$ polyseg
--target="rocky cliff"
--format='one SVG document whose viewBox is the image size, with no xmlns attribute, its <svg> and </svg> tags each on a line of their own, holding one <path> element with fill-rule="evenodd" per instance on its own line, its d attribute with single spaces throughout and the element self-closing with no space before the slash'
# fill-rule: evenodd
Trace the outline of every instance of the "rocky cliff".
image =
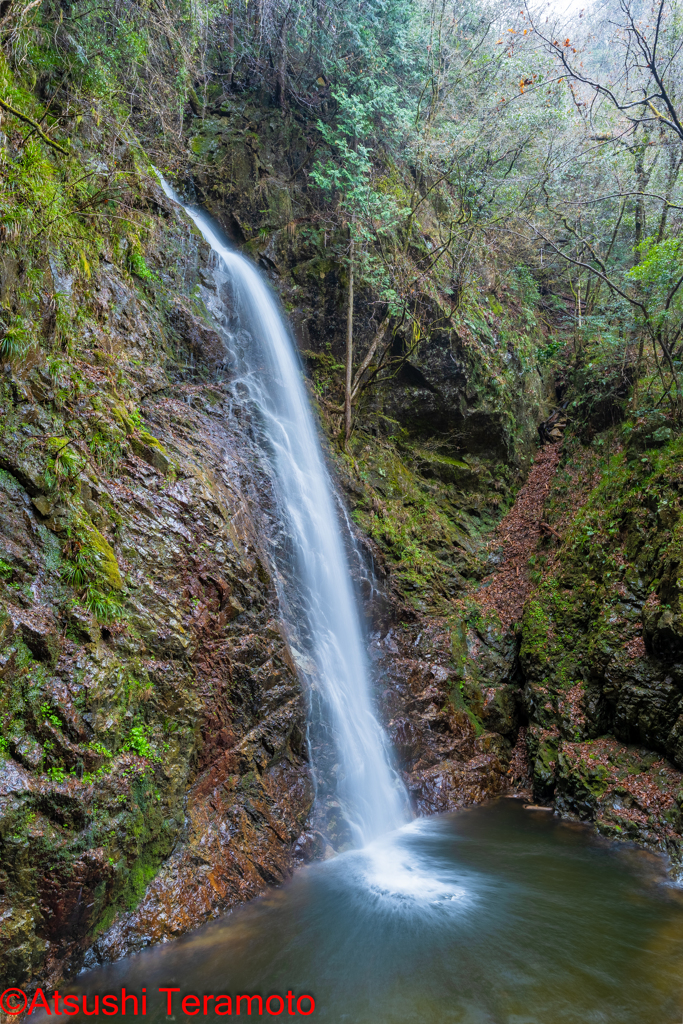
<svg viewBox="0 0 683 1024">
<path fill-rule="evenodd" d="M 0 264 L 3 305 L 0 464 L 0 721 L 0 952 L 4 983 L 31 985 L 182 933 L 286 877 L 297 863 L 332 852 L 310 813 L 314 796 L 306 750 L 306 703 L 282 629 L 269 552 L 273 500 L 250 441 L 248 417 L 235 399 L 224 343 L 209 314 L 213 285 L 208 249 L 161 192 L 134 138 L 111 142 L 92 111 L 79 122 L 79 157 L 105 189 L 116 167 L 126 172 L 125 217 L 109 209 L 109 235 L 87 221 L 78 245 L 67 252 L 48 245 L 30 258 L 7 245 Z M 392 319 L 369 287 L 356 292 L 355 337 L 359 362 L 382 328 L 378 357 L 368 366 L 349 444 L 339 444 L 339 405 L 348 280 L 306 169 L 314 153 L 305 118 L 254 95 L 218 93 L 187 108 L 182 147 L 156 154 L 268 276 L 293 324 L 334 471 L 366 563 L 363 588 L 378 706 L 418 814 L 451 809 L 517 788 L 601 827 L 680 856 L 681 745 L 679 440 L 664 419 L 616 417 L 585 432 L 579 412 L 539 450 L 538 428 L 558 401 L 548 351 L 549 328 L 537 314 L 538 295 L 514 266 L 484 266 L 462 301 L 432 308 L 424 337 Z M 3 160 L 25 190 L 30 155 L 15 124 L 3 138 Z M 426 206 L 420 242 L 428 250 L 430 212 Z M 136 231 L 118 224 L 134 216 Z"/>
<path fill-rule="evenodd" d="M 296 862 L 325 854 L 330 842 L 311 823 L 312 788 L 306 750 L 305 702 L 283 634 L 268 554 L 271 508 L 268 480 L 258 469 L 244 415 L 235 403 L 223 340 L 211 324 L 212 277 L 207 246 L 164 196 L 134 147 L 122 147 L 116 158 L 129 177 L 128 202 L 144 218 L 145 235 L 119 236 L 76 264 L 56 252 L 29 268 L 8 251 L 2 261 L 2 291 L 17 312 L 4 328 L 6 363 L 2 386 L 2 694 L 2 963 L 5 982 L 32 984 L 181 933 L 286 877 Z M 508 741 L 478 732 L 464 706 L 453 708 L 450 633 L 438 626 L 392 634 L 392 623 L 439 609 L 481 574 L 480 539 L 509 501 L 530 457 L 544 387 L 535 367 L 525 371 L 512 344 L 486 346 L 464 322 L 427 338 L 378 393 L 369 391 L 351 448 L 330 450 L 377 586 L 367 611 L 387 721 L 421 813 L 483 798 L 504 788 Z M 285 131 L 281 112 L 235 102 L 220 125 L 222 151 L 206 143 L 207 124 L 191 139 L 180 182 L 194 180 L 214 213 L 260 263 L 289 309 L 326 425 L 335 433 L 325 402 L 336 386 L 345 294 L 344 268 L 325 258 L 325 239 L 297 222 L 313 219 L 305 189 L 286 179 L 296 147 L 268 143 L 271 121 Z M 372 293 L 361 293 L 355 319 L 360 354 L 377 326 Z M 20 311 L 32 328 L 31 343 L 14 351 L 9 342 Z M 86 118 L 83 141 L 94 161 L 100 137 Z M 443 761 L 466 766 L 435 781 L 428 772 Z M 20 170 L 23 150 L 8 136 L 6 158 Z M 490 334 L 496 318 L 485 295 L 481 330 Z M 491 358 L 500 376 L 489 380 Z"/>
<path fill-rule="evenodd" d="M 160 209 L 157 228 L 161 277 L 148 287 L 106 262 L 84 285 L 67 274 L 42 283 L 78 323 L 77 350 L 49 362 L 39 356 L 6 366 L 2 386 L 1 493 L 2 715 L 2 965 L 5 980 L 54 977 L 79 965 L 93 941 L 99 957 L 133 946 L 171 937 L 286 877 L 313 798 L 305 750 L 305 703 L 282 631 L 264 541 L 268 503 L 268 483 L 258 477 L 246 432 L 229 412 L 228 375 L 219 367 L 225 351 L 220 337 L 193 314 L 189 295 L 206 267 L 206 250 L 151 185 Z M 120 909 L 117 928 L 97 941 Z"/>
</svg>

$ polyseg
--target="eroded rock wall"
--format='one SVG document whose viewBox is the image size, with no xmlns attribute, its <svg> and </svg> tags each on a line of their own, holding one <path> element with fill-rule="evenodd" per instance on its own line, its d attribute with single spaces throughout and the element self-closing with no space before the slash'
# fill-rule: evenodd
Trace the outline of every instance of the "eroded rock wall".
<svg viewBox="0 0 683 1024">
<path fill-rule="evenodd" d="M 682 853 L 683 683 L 680 594 L 681 540 L 681 441 L 661 414 L 634 419 L 595 437 L 589 446 L 575 439 L 569 446 L 545 509 L 558 535 L 549 539 L 539 560 L 538 585 L 524 610 L 520 654 L 525 683 L 523 702 L 530 721 L 528 744 L 537 796 L 554 800 L 560 810 L 596 821 L 601 831 L 614 837 L 629 838 L 666 851 L 680 867 Z"/>
<path fill-rule="evenodd" d="M 286 878 L 294 864 L 331 851 L 310 820 L 313 791 L 306 754 L 306 702 L 284 639 L 266 544 L 275 516 L 271 493 L 250 442 L 248 415 L 234 395 L 224 341 L 210 318 L 215 286 L 208 249 L 150 178 L 139 175 L 137 200 L 149 220 L 142 265 L 106 252 L 92 275 L 55 263 L 44 276 L 44 351 L 8 368 L 3 381 L 1 593 L 3 754 L 0 823 L 4 912 L 0 933 L 7 983 L 34 983 L 174 937 Z M 416 341 L 409 331 L 394 323 L 381 348 L 396 367 L 362 395 L 350 444 L 339 447 L 337 414 L 348 283 L 298 169 L 311 154 L 302 120 L 234 95 L 189 125 L 190 155 L 178 174 L 269 277 L 291 320 L 330 445 L 330 467 L 339 479 L 366 560 L 363 583 L 378 708 L 418 814 L 450 810 L 506 792 L 519 780 L 510 764 L 524 718 L 517 637 L 481 615 L 471 596 L 496 563 L 487 539 L 515 498 L 536 450 L 537 425 L 547 414 L 549 396 L 529 318 L 513 288 L 481 280 L 459 318 L 432 313 L 447 324 Z M 383 316 L 371 291 L 360 287 L 355 308 L 356 359 L 363 358 Z M 69 346 L 58 342 L 64 316 L 72 320 Z"/>
<path fill-rule="evenodd" d="M 229 377 L 221 368 L 223 341 L 193 307 L 192 292 L 208 256 L 204 245 L 168 207 L 157 222 L 157 265 L 164 279 L 148 287 L 108 266 L 69 295 L 70 315 L 80 317 L 80 350 L 56 360 L 6 368 L 0 387 L 2 418 L 0 493 L 0 592 L 2 760 L 0 764 L 0 957 L 3 984 L 35 984 L 77 969 L 88 949 L 89 962 L 179 934 L 288 876 L 313 795 L 305 749 L 305 701 L 284 639 L 264 541 L 269 501 L 267 480 L 259 479 L 247 434 L 230 412 Z"/>
</svg>

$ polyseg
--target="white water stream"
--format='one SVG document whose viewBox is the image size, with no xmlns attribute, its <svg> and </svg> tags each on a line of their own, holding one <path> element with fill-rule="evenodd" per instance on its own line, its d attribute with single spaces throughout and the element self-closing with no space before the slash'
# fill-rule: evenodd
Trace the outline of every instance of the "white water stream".
<svg viewBox="0 0 683 1024">
<path fill-rule="evenodd" d="M 202 992 L 204 1017 L 219 1023 L 245 1000 L 258 1017 L 315 1015 L 316 1024 L 672 1024 L 683 1014 L 683 904 L 678 890 L 664 884 L 666 864 L 647 853 L 597 837 L 585 827 L 507 801 L 403 824 L 403 794 L 390 767 L 382 732 L 372 713 L 361 629 L 344 548 L 346 526 L 325 468 L 296 353 L 273 296 L 251 264 L 222 244 L 218 231 L 202 213 L 185 208 L 217 255 L 217 300 L 209 301 L 238 373 L 233 385 L 239 419 L 249 422 L 278 502 L 274 533 L 276 575 L 290 575 L 280 586 L 285 621 L 296 607 L 292 644 L 337 750 L 336 795 L 353 827 L 358 848 L 299 870 L 286 886 L 181 939 L 99 967 L 77 979 L 75 991 L 87 996 L 90 1017 L 103 993 L 148 991 L 148 1024 L 168 1024 L 180 1012 L 194 1014 Z M 175 993 L 172 1015 L 163 994 Z M 41 1011 L 35 1024 L 51 1020 Z M 195 1003 L 185 1010 L 185 993 Z"/>
<path fill-rule="evenodd" d="M 167 196 L 182 207 L 214 251 L 231 292 L 232 302 L 229 310 L 220 299 L 214 312 L 228 329 L 241 383 L 246 387 L 249 404 L 258 411 L 265 440 L 265 454 L 273 472 L 293 551 L 293 567 L 306 621 L 302 630 L 308 638 L 308 655 L 315 665 L 313 671 L 295 647 L 294 653 L 307 686 L 319 696 L 325 730 L 336 749 L 336 790 L 343 814 L 352 830 L 356 845 L 362 846 L 406 823 L 407 797 L 389 762 L 385 736 L 371 708 L 369 676 L 360 622 L 330 479 L 325 466 L 315 424 L 305 390 L 298 353 L 274 297 L 254 265 L 224 244 L 218 229 L 204 212 L 185 204 L 160 175 L 161 184 Z"/>
</svg>

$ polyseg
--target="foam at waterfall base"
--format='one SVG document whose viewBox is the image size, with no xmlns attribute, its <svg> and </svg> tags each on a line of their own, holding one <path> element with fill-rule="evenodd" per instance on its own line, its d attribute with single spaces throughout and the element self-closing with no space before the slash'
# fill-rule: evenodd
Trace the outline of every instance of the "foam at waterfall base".
<svg viewBox="0 0 683 1024">
<path fill-rule="evenodd" d="M 463 872 L 455 871 L 452 860 L 439 858 L 430 847 L 430 837 L 438 841 L 440 833 L 439 821 L 418 819 L 368 845 L 363 850 L 347 855 L 357 860 L 357 881 L 389 909 L 393 906 L 396 910 L 417 906 L 445 908 L 462 911 L 476 903 L 476 883 Z"/>
</svg>

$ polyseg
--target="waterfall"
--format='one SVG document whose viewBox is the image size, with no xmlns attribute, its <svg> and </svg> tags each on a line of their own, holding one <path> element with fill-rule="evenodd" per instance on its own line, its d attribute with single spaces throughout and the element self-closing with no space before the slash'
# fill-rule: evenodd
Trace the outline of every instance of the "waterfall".
<svg viewBox="0 0 683 1024">
<path fill-rule="evenodd" d="M 230 293 L 229 306 L 219 299 L 218 317 L 227 328 L 240 380 L 257 415 L 264 442 L 264 455 L 274 479 L 292 550 L 291 567 L 296 577 L 297 614 L 304 618 L 292 639 L 295 659 L 325 733 L 335 752 L 334 774 L 336 795 L 357 847 L 401 826 L 406 820 L 406 794 L 390 765 L 384 734 L 372 711 L 368 670 L 360 621 L 331 482 L 325 466 L 316 427 L 305 390 L 298 353 L 273 295 L 256 268 L 245 258 L 225 245 L 219 230 L 204 212 L 184 204 L 160 175 L 163 191 L 184 209 L 213 250 Z M 305 636 L 306 654 L 298 649 Z"/>
</svg>

